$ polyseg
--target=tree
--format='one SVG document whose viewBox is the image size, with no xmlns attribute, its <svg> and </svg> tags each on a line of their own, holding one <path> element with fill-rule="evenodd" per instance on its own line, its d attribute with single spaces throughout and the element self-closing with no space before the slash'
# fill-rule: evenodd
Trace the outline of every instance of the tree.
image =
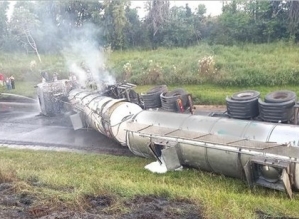
<svg viewBox="0 0 299 219">
<path fill-rule="evenodd" d="M 192 11 L 189 11 L 188 7 L 177 7 L 175 6 L 170 9 L 168 20 L 166 24 L 164 26 L 161 32 L 162 38 L 163 36 L 162 44 L 163 46 L 172 47 L 178 46 L 182 47 L 186 47 L 191 45 L 195 43 L 198 39 L 197 34 L 197 30 L 195 30 L 195 25 L 196 18 L 194 14 L 192 14 Z"/>
<path fill-rule="evenodd" d="M 298 30 L 299 18 L 299 2 L 295 1 L 290 1 L 289 4 L 289 29 L 290 37 L 295 39 L 295 34 L 298 33 L 297 28 Z"/>
<path fill-rule="evenodd" d="M 145 21 L 148 26 L 148 29 L 150 34 L 150 38 L 153 46 L 151 47 L 156 48 L 159 40 L 158 34 L 165 25 L 167 23 L 169 14 L 169 1 L 167 0 L 154 0 L 150 1 L 147 1 L 146 6 L 147 12 L 148 10 L 148 14 L 146 17 Z"/>
<path fill-rule="evenodd" d="M 138 13 L 136 8 L 132 9 L 128 5 L 125 10 L 125 14 L 127 22 L 126 21 L 126 25 L 124 28 L 124 34 L 125 46 L 126 48 L 131 47 L 146 47 L 147 44 L 148 46 L 148 39 L 146 31 L 145 25 L 140 21 Z"/>
<path fill-rule="evenodd" d="M 77 28 L 84 25 L 84 23 L 96 21 L 99 17 L 99 13 L 101 13 L 104 7 L 103 3 L 99 1 L 87 1 L 71 0 L 67 0 L 69 1 L 65 1 L 58 3 L 60 4 L 59 13 L 59 23 L 66 22 L 71 26 Z"/>
<path fill-rule="evenodd" d="M 233 44 L 236 42 L 248 42 L 259 43 L 270 42 L 287 37 L 287 14 L 288 8 L 286 7 L 287 3 L 280 1 L 259 1 L 254 0 L 250 1 L 233 1 L 224 5 L 222 14 L 218 18 L 212 36 L 215 42 L 227 44 Z"/>
<path fill-rule="evenodd" d="M 0 48 L 3 48 L 4 44 L 8 34 L 7 29 L 7 20 L 6 11 L 8 10 L 8 6 L 9 6 L 8 2 L 0 2 Z"/>
<path fill-rule="evenodd" d="M 40 62 L 41 62 L 41 57 L 40 57 L 36 42 L 32 34 L 32 31 L 36 30 L 39 26 L 40 22 L 36 16 L 36 15 L 32 13 L 29 9 L 24 7 L 25 6 L 16 6 L 14 10 L 12 17 L 9 23 L 9 27 L 12 33 L 26 50 L 28 52 L 30 48 L 35 52 Z"/>
<path fill-rule="evenodd" d="M 39 21 L 38 30 L 33 32 L 34 37 L 40 53 L 51 53 L 59 51 L 61 48 L 62 41 L 62 37 L 59 31 L 59 22 L 60 22 L 59 18 L 61 18 L 60 12 L 60 8 L 62 3 L 57 1 L 41 1 L 36 3 L 35 2 L 33 12 Z"/>
<path fill-rule="evenodd" d="M 100 2 L 96 2 L 94 1 L 90 2 L 69 0 L 63 1 L 42 1 L 35 3 L 34 12 L 40 20 L 39 33 L 36 37 L 36 41 L 39 46 L 40 51 L 49 52 L 56 52 L 60 50 L 65 46 L 65 42 L 68 42 L 70 38 L 74 37 L 76 32 L 86 25 L 92 23 L 94 27 L 100 25 L 102 17 L 101 13 L 103 10 L 103 4 Z M 100 28 L 92 28 L 92 32 L 93 31 Z M 101 35 L 99 34 L 98 38 L 100 39 Z"/>
<path fill-rule="evenodd" d="M 199 4 L 197 8 L 196 14 L 198 17 L 203 18 L 205 13 L 206 13 L 207 10 L 205 5 L 203 4 Z"/>
<path fill-rule="evenodd" d="M 185 6 L 186 12 L 186 17 L 191 17 L 192 16 L 192 12 L 190 7 L 189 6 L 187 2 Z"/>
<path fill-rule="evenodd" d="M 126 1 L 116 0 L 105 0 L 104 3 L 104 13 L 103 22 L 106 40 L 110 43 L 113 49 L 122 49 L 124 45 L 124 35 L 123 31 L 127 23 L 127 20 L 125 14 L 125 8 L 127 4 L 127 2 Z"/>
</svg>

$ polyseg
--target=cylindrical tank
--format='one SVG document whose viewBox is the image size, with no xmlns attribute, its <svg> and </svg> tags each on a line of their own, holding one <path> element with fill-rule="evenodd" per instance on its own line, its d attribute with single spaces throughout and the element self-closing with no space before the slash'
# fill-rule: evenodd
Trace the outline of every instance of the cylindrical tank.
<svg viewBox="0 0 299 219">
<path fill-rule="evenodd" d="M 283 144 L 288 143 L 292 146 L 299 146 L 299 126 L 296 126 L 288 124 L 271 123 L 249 120 L 242 120 L 219 117 L 212 117 L 199 115 L 177 114 L 169 112 L 151 111 L 142 111 L 133 118 L 133 121 L 137 123 L 171 128 L 176 129 L 192 131 L 205 134 L 212 134 L 222 136 L 235 137 L 264 142 L 275 142 L 279 144 Z"/>
<path fill-rule="evenodd" d="M 178 132 L 177 136 L 174 134 L 169 135 L 161 132 L 160 139 L 179 143 L 177 152 L 181 164 L 184 165 L 233 177 L 240 178 L 244 176 L 243 168 L 250 159 L 257 156 L 267 156 L 282 159 L 287 159 L 292 156 L 266 154 L 263 150 L 266 142 L 275 142 L 278 144 L 287 144 L 297 147 L 299 140 L 299 127 L 293 125 L 269 123 L 254 121 L 249 121 L 233 119 L 195 115 L 177 114 L 168 112 L 150 111 L 142 111 L 133 118 L 130 125 L 141 124 L 145 127 L 153 126 L 157 129 L 169 128 L 170 133 Z M 151 141 L 151 137 L 155 138 L 156 134 L 152 136 L 141 134 L 145 131 L 127 131 L 127 143 L 130 150 L 137 155 L 147 157 L 153 157 L 153 154 L 149 147 Z M 241 140 L 249 140 L 248 143 L 255 142 L 255 147 L 251 149 L 239 147 L 229 146 L 229 144 Z M 292 184 L 299 190 L 298 180 L 299 174 L 298 164 L 292 164 L 296 166 L 292 171 L 293 182 L 297 180 L 297 184 Z M 270 173 L 264 177 L 276 175 L 276 169 L 270 167 Z M 266 173 L 264 169 L 261 173 Z"/>
<path fill-rule="evenodd" d="M 115 99 L 108 97 L 103 97 L 96 93 L 79 90 L 72 90 L 69 96 L 69 100 L 77 111 L 82 113 L 87 124 L 97 130 L 101 133 L 117 141 L 122 145 L 127 145 L 134 154 L 145 157 L 155 157 L 153 149 L 148 146 L 153 145 L 153 140 L 157 139 L 167 142 L 176 142 L 176 152 L 181 165 L 200 169 L 238 178 L 246 177 L 245 168 L 249 161 L 256 160 L 262 178 L 269 183 L 276 183 L 283 174 L 282 168 L 285 168 L 284 163 L 291 164 L 287 168 L 289 172 L 290 184 L 294 189 L 299 190 L 299 165 L 297 160 L 299 157 L 298 150 L 291 151 L 290 149 L 299 147 L 299 126 L 290 125 L 288 124 L 268 123 L 257 121 L 250 121 L 234 119 L 196 115 L 180 114 L 169 112 L 142 110 L 140 106 L 121 99 Z M 279 148 L 287 151 L 277 152 Z M 259 158 L 265 159 L 260 162 Z M 147 128 L 151 130 L 146 132 Z M 296 154 L 290 154 L 295 151 Z M 272 162 L 269 166 L 267 163 Z"/>
<path fill-rule="evenodd" d="M 97 93 L 89 91 L 77 90 L 71 90 L 69 97 L 70 103 L 73 104 L 74 108 L 77 112 L 82 112 L 82 118 L 87 124 L 101 133 L 117 141 L 122 145 L 126 145 L 126 121 L 142 110 L 140 106 L 126 101 L 122 99 L 114 99 L 109 97 L 101 96 Z"/>
</svg>

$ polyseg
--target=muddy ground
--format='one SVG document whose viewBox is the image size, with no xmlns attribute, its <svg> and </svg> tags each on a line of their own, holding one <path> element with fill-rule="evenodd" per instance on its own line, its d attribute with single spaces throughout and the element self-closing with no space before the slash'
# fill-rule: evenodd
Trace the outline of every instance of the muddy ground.
<svg viewBox="0 0 299 219">
<path fill-rule="evenodd" d="M 85 203 L 87 204 L 80 209 L 69 209 L 65 207 L 52 207 L 44 206 L 37 197 L 35 197 L 24 192 L 22 193 L 15 193 L 15 189 L 13 183 L 0 183 L 0 218 L 7 219 L 19 218 L 26 219 L 36 218 L 43 219 L 114 219 L 167 219 L 197 219 L 202 218 L 200 208 L 190 201 L 188 200 L 169 200 L 163 197 L 149 196 L 138 196 L 117 204 L 122 206 L 123 210 L 121 211 L 117 208 L 114 207 L 116 198 L 108 196 L 85 196 Z"/>
<path fill-rule="evenodd" d="M 85 205 L 78 208 L 68 208 L 62 204 L 58 206 L 54 206 L 44 205 L 42 201 L 39 198 L 25 192 L 17 192 L 17 189 L 13 183 L 5 182 L 0 183 L 0 218 L 7 219 L 82 219 L 199 219 L 204 218 L 201 207 L 189 200 L 185 199 L 170 200 L 164 197 L 160 197 L 152 195 L 144 196 L 137 196 L 131 199 L 120 201 L 120 198 L 109 196 L 86 196 L 84 201 Z M 275 217 L 268 215 L 261 211 L 256 211 L 256 219 L 295 219 L 297 218 L 285 217 Z"/>
</svg>

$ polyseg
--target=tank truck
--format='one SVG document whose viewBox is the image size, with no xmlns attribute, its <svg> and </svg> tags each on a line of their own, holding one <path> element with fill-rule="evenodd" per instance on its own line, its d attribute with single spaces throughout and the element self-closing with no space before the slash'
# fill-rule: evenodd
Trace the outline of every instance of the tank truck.
<svg viewBox="0 0 299 219">
<path fill-rule="evenodd" d="M 121 145 L 127 147 L 135 155 L 148 158 L 155 158 L 159 164 L 167 170 L 175 170 L 182 167 L 195 168 L 245 180 L 250 187 L 257 185 L 286 192 L 291 199 L 293 192 L 299 191 L 299 142 L 298 109 L 295 92 L 289 91 L 276 91 L 269 94 L 262 100 L 258 91 L 249 90 L 236 93 L 226 99 L 227 108 L 226 112 L 203 115 L 194 110 L 192 95 L 180 88 L 169 92 L 166 85 L 157 86 L 142 94 L 137 94 L 134 90 L 135 85 L 126 82 L 112 85 L 105 85 L 100 88 L 75 86 L 71 80 L 59 80 L 54 82 L 37 84 L 37 91 L 41 112 L 47 116 L 56 116 L 66 110 L 73 112 L 70 116 L 74 129 L 79 129 L 83 127 L 91 127 L 100 133 L 116 141 Z"/>
</svg>

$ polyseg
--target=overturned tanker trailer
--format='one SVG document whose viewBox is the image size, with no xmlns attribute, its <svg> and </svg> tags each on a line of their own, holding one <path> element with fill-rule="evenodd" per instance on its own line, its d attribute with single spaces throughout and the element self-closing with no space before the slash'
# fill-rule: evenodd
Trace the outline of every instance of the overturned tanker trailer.
<svg viewBox="0 0 299 219">
<path fill-rule="evenodd" d="M 201 115 L 190 113 L 180 113 L 161 110 L 146 109 L 140 100 L 140 96 L 133 92 L 134 85 L 126 83 L 106 87 L 102 90 L 83 89 L 77 88 L 69 90 L 65 80 L 55 82 L 39 84 L 37 90 L 42 113 L 46 115 L 52 114 L 56 115 L 61 109 L 63 104 L 67 104 L 75 113 L 70 116 L 75 129 L 88 126 L 129 148 L 131 152 L 138 156 L 155 158 L 160 164 L 165 166 L 167 170 L 174 170 L 182 166 L 195 168 L 245 180 L 250 186 L 259 185 L 278 190 L 286 191 L 290 198 L 294 192 L 299 190 L 299 126 L 293 124 L 271 123 L 252 119 L 248 120 L 232 118 L 227 116 Z M 182 99 L 180 95 L 175 103 L 178 109 L 182 108 Z M 190 98 L 187 94 L 189 107 L 192 108 Z"/>
</svg>

